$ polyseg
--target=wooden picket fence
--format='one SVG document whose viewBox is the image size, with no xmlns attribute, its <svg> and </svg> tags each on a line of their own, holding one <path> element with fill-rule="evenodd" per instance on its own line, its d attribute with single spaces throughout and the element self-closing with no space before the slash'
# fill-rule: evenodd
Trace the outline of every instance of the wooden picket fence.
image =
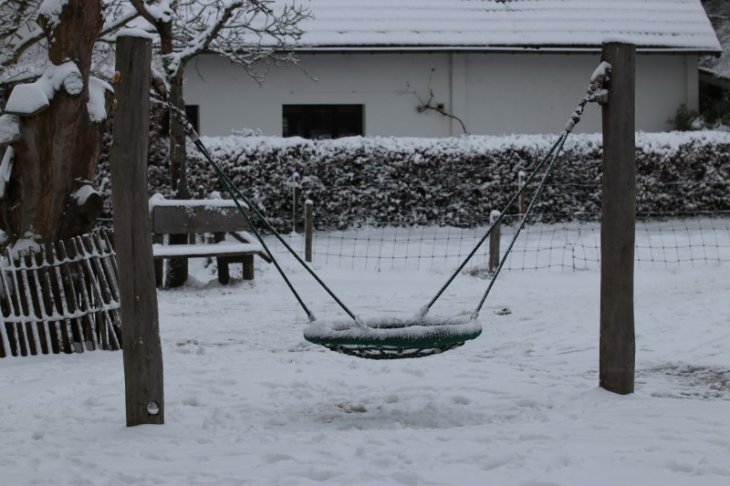
<svg viewBox="0 0 730 486">
<path fill-rule="evenodd" d="M 41 354 L 78 353 L 97 349 L 116 350 L 121 348 L 120 304 L 116 255 L 108 232 L 95 232 L 20 252 L 10 250 L 0 257 L 0 306 L 3 322 L 0 326 L 0 358 L 12 356 L 32 356 Z"/>
</svg>

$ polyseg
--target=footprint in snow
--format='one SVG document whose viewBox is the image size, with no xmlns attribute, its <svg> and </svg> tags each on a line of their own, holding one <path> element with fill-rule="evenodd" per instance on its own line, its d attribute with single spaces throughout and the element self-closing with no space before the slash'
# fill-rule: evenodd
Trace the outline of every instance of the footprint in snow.
<svg viewBox="0 0 730 486">
<path fill-rule="evenodd" d="M 361 404 L 339 403 L 335 406 L 346 413 L 366 413 L 367 411 L 366 407 Z"/>
<path fill-rule="evenodd" d="M 512 313 L 510 308 L 508 307 L 504 307 L 494 311 L 495 314 L 500 316 L 509 315 Z"/>
</svg>

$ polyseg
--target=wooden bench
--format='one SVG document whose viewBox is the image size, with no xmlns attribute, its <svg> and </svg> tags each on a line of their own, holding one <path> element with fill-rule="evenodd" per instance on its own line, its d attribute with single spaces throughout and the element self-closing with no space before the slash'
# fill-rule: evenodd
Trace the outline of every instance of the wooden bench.
<svg viewBox="0 0 730 486">
<path fill-rule="evenodd" d="M 153 243 L 153 256 L 155 260 L 155 276 L 157 286 L 161 286 L 163 281 L 163 259 L 176 257 L 185 258 L 212 257 L 217 258 L 218 278 L 220 283 L 226 285 L 230 280 L 228 265 L 232 263 L 243 263 L 243 279 L 248 280 L 254 279 L 254 256 L 258 255 L 266 261 L 271 262 L 260 243 L 247 230 L 249 225 L 232 200 L 218 199 L 176 200 L 166 199 L 159 195 L 154 195 L 149 202 Z M 207 243 L 171 245 L 164 243 L 164 234 L 203 234 Z M 226 235 L 230 235 L 235 241 L 225 241 Z"/>
</svg>

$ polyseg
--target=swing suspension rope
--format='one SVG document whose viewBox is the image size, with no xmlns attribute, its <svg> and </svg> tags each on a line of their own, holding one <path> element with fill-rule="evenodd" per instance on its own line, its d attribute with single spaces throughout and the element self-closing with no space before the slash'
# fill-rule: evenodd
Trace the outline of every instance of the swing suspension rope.
<svg viewBox="0 0 730 486">
<path fill-rule="evenodd" d="M 178 122 L 184 127 L 187 134 L 198 149 L 212 167 L 222 184 L 233 200 L 238 210 L 244 217 L 249 227 L 293 295 L 306 314 L 310 322 L 316 321 L 316 317 L 304 302 L 300 295 L 283 270 L 258 230 L 252 222 L 248 212 L 241 206 L 241 200 L 256 217 L 283 245 L 294 257 L 297 261 L 315 280 L 350 318 L 360 327 L 366 327 L 362 322 L 331 289 L 302 259 L 297 253 L 254 205 L 234 184 L 211 155 L 188 119 L 185 112 L 163 100 L 153 97 L 154 102 L 165 105 L 173 114 Z"/>
<path fill-rule="evenodd" d="M 254 215 L 283 245 L 347 315 L 355 323 L 355 327 L 339 325 L 323 334 L 305 332 L 305 338 L 317 344 L 321 344 L 333 350 L 360 357 L 379 359 L 428 356 L 461 346 L 466 340 L 473 339 L 481 333 L 481 327 L 472 325 L 476 320 L 521 231 L 532 213 L 567 139 L 581 119 L 586 105 L 590 102 L 605 103 L 609 92 L 603 87 L 610 77 L 611 66 L 603 61 L 594 72 L 586 94 L 580 101 L 559 137 L 528 176 L 523 184 L 507 203 L 475 246 L 429 302 L 410 320 L 385 319 L 381 322 L 366 324 L 360 320 L 310 267 L 275 229 L 261 212 L 234 184 L 212 157 L 183 111 L 153 94 L 153 101 L 165 106 L 182 126 L 197 148 L 211 166 L 255 236 L 311 322 L 317 321 L 315 316 L 307 306 L 281 267 L 240 201 L 242 201 Z M 436 321 L 427 319 L 426 315 L 477 252 L 495 228 L 502 222 L 508 209 L 513 206 L 532 181 L 538 178 L 542 171 L 542 176 L 508 246 L 477 305 L 470 315 L 468 323 L 461 321 Z M 414 326 L 422 326 L 428 331 L 417 337 L 408 334 L 407 329 Z"/>
<path fill-rule="evenodd" d="M 508 209 L 514 205 L 530 184 L 538 175 L 542 169 L 546 166 L 541 179 L 526 209 L 504 254 L 501 258 L 497 268 L 491 277 L 488 285 L 475 309 L 471 314 L 471 320 L 477 319 L 481 310 L 517 239 L 533 210 L 536 202 L 541 194 L 547 180 L 568 137 L 581 120 L 586 106 L 589 102 L 605 103 L 608 92 L 604 87 L 610 73 L 610 66 L 604 61 L 594 73 L 585 96 L 581 99 L 560 136 L 554 143 L 546 154 L 527 177 L 523 184 L 507 203 L 504 208 L 492 222 L 483 236 L 426 306 L 422 308 L 418 315 L 419 319 L 425 317 L 432 307 L 474 256 L 492 232 L 503 220 Z"/>
</svg>

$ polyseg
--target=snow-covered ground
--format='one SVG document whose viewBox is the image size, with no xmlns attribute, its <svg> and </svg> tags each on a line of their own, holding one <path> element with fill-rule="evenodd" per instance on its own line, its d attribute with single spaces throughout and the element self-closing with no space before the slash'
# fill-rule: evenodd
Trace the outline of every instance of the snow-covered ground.
<svg viewBox="0 0 730 486">
<path fill-rule="evenodd" d="M 368 361 L 342 356 L 304 342 L 301 331 L 307 321 L 271 265 L 258 264 L 256 282 L 219 287 L 211 270 L 195 259 L 192 283 L 183 289 L 158 292 L 166 383 L 166 425 L 125 428 L 122 353 L 106 352 L 0 360 L 0 483 L 6 485 L 39 484 L 108 485 L 146 484 L 275 485 L 615 485 L 730 485 L 730 284 L 728 264 L 697 264 L 692 268 L 641 268 L 636 276 L 637 393 L 620 397 L 597 388 L 599 283 L 598 271 L 507 271 L 499 279 L 482 314 L 484 332 L 480 338 L 446 354 L 418 360 Z M 384 315 L 407 317 L 427 301 L 447 276 L 448 268 L 410 268 L 354 269 L 322 263 L 314 267 L 363 318 Z M 450 315 L 472 309 L 488 281 L 466 273 L 434 309 L 434 315 Z M 342 319 L 343 315 L 289 258 L 282 263 L 320 320 Z"/>
</svg>

